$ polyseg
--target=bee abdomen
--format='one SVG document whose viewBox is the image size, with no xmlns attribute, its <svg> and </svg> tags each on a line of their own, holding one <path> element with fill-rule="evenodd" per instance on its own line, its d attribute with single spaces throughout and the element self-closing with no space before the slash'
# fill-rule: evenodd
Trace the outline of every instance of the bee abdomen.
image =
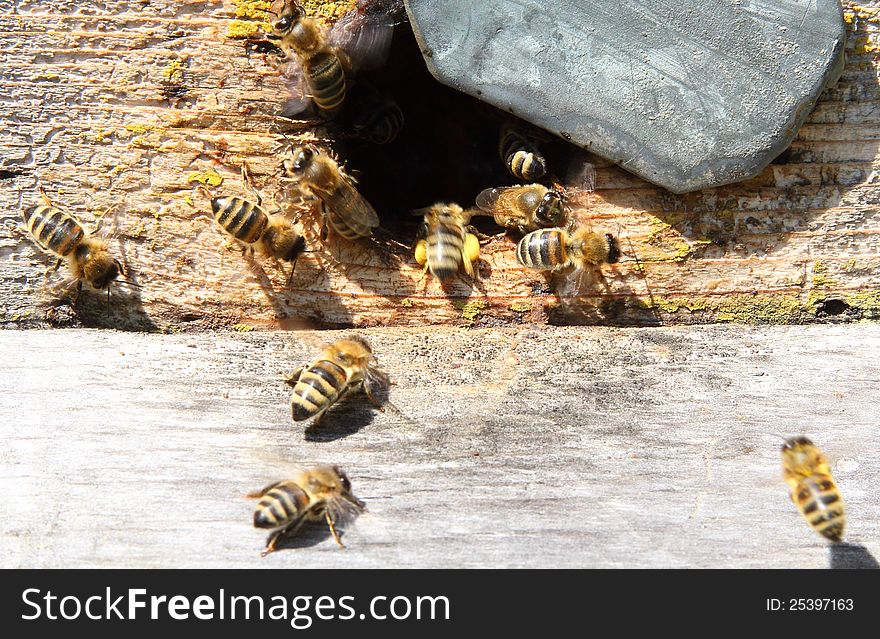
<svg viewBox="0 0 880 639">
<path fill-rule="evenodd" d="M 565 233 L 559 229 L 542 229 L 527 234 L 518 242 L 516 254 L 518 261 L 523 265 L 530 268 L 541 270 L 546 270 L 564 267 L 568 262 Z"/>
<path fill-rule="evenodd" d="M 344 70 L 337 56 L 329 51 L 315 56 L 305 64 L 307 83 L 313 99 L 318 108 L 326 112 L 332 112 L 338 110 L 342 105 L 345 99 L 346 85 Z"/>
<path fill-rule="evenodd" d="M 253 203 L 238 197 L 222 197 L 211 200 L 216 222 L 227 232 L 245 244 L 252 244 L 260 238 L 268 222 L 268 216 L 260 207 Z"/>
<path fill-rule="evenodd" d="M 461 228 L 453 225 L 441 224 L 427 236 L 427 262 L 431 273 L 442 281 L 449 279 L 457 274 L 462 263 L 462 255 L 464 244 L 464 234 Z"/>
<path fill-rule="evenodd" d="M 339 212 L 336 207 L 327 207 L 327 220 L 337 234 L 348 240 L 354 240 L 363 237 L 369 237 L 372 233 L 373 227 L 363 223 L 350 215 L 345 215 Z"/>
<path fill-rule="evenodd" d="M 516 177 L 525 181 L 536 181 L 546 174 L 546 162 L 535 146 L 514 130 L 508 128 L 503 131 L 499 146 L 499 153 L 509 171 Z"/>
<path fill-rule="evenodd" d="M 282 526 L 297 518 L 306 508 L 310 501 L 308 496 L 302 488 L 291 482 L 286 482 L 271 489 L 260 499 L 254 513 L 254 526 L 258 528 L 274 528 Z"/>
<path fill-rule="evenodd" d="M 44 205 L 39 205 L 24 213 L 24 220 L 28 230 L 40 245 L 60 256 L 68 256 L 82 240 L 85 234 L 81 226 L 75 218 L 55 207 Z"/>
<path fill-rule="evenodd" d="M 371 114 L 363 120 L 355 124 L 355 129 L 361 137 L 374 144 L 385 145 L 395 141 L 403 127 L 404 119 L 402 111 L 396 103 L 389 103 Z"/>
<path fill-rule="evenodd" d="M 320 360 L 307 368 L 302 372 L 294 387 L 291 400 L 293 417 L 294 421 L 303 421 L 330 407 L 338 398 L 347 385 L 347 375 L 344 369 L 329 360 Z"/>
<path fill-rule="evenodd" d="M 844 503 L 833 479 L 828 475 L 821 474 L 810 477 L 800 483 L 794 495 L 794 500 L 797 506 L 811 527 L 817 532 L 833 542 L 842 540 L 845 524 Z"/>
</svg>

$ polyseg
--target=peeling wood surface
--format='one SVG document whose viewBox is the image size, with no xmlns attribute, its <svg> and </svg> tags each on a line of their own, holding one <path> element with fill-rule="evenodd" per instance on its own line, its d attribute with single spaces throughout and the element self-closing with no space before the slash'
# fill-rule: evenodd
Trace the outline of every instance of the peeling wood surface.
<svg viewBox="0 0 880 639">
<path fill-rule="evenodd" d="M 70 0 L 0 0 L 0 282 L 0 321 L 8 326 L 54 323 L 172 331 L 237 325 L 280 327 L 449 324 L 500 325 L 532 322 L 638 324 L 721 322 L 784 323 L 880 317 L 877 166 L 880 117 L 877 63 L 880 3 L 844 4 L 848 30 L 846 67 L 839 83 L 825 92 L 789 150 L 759 176 L 741 184 L 679 196 L 660 190 L 616 167 L 599 164 L 597 191 L 577 214 L 597 230 L 619 233 L 626 255 L 619 266 L 604 269 L 605 282 L 589 273 L 578 299 L 558 299 L 553 291 L 562 285 L 516 265 L 511 239 L 498 239 L 485 247 L 481 286 L 457 282 L 445 292 L 409 259 L 366 244 L 338 243 L 301 259 L 291 287 L 286 289 L 286 273 L 267 260 L 251 267 L 202 214 L 208 203 L 192 194 L 191 173 L 213 169 L 225 178 L 226 192 L 238 192 L 238 165 L 246 159 L 259 186 L 271 195 L 277 192 L 276 130 L 286 125 L 274 115 L 285 89 L 270 64 L 258 55 L 246 56 L 243 41 L 229 38 L 247 17 L 236 17 L 234 2 L 176 0 L 77 2 Z M 83 296 L 77 307 L 46 308 L 43 273 L 50 262 L 8 225 L 18 222 L 19 207 L 36 203 L 36 181 L 88 222 L 112 204 L 118 204 L 117 236 L 111 244 L 143 289 L 120 292 L 108 313 L 100 295 Z M 315 241 L 316 225 L 306 216 L 302 232 Z M 238 9 L 253 10 L 253 4 L 240 0 Z M 386 225 L 391 213 L 379 211 Z"/>
<path fill-rule="evenodd" d="M 880 553 L 880 444 L 875 410 L 880 400 L 880 326 L 762 327 L 641 328 L 388 329 L 363 331 L 395 381 L 390 398 L 397 408 L 380 414 L 359 400 L 337 406 L 317 429 L 305 431 L 290 421 L 287 390 L 278 375 L 313 357 L 316 342 L 338 338 L 338 332 L 270 332 L 167 335 L 84 330 L 0 331 L 0 422 L 4 443 L 0 456 L 0 566 L 7 567 L 490 567 L 513 566 L 788 567 L 865 566 Z M 356 493 L 370 509 L 346 530 L 344 551 L 318 529 L 297 545 L 263 559 L 259 556 L 266 534 L 251 527 L 253 503 L 242 495 L 289 474 L 294 464 L 337 463 L 349 473 Z M 849 544 L 834 551 L 800 519 L 781 478 L 778 434 L 811 436 L 827 453 L 847 506 Z"/>
</svg>

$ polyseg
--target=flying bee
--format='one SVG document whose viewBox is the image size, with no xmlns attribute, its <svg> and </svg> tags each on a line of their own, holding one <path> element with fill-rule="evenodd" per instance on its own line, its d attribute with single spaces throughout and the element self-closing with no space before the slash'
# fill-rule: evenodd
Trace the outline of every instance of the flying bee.
<svg viewBox="0 0 880 639">
<path fill-rule="evenodd" d="M 540 179 L 546 174 L 547 168 L 546 160 L 540 151 L 534 136 L 529 135 L 524 128 L 518 127 L 508 120 L 502 123 L 499 140 L 499 154 L 507 169 L 514 177 L 527 182 L 533 182 Z"/>
<path fill-rule="evenodd" d="M 790 490 L 790 497 L 811 528 L 832 542 L 842 541 L 845 525 L 844 500 L 833 478 L 826 458 L 814 443 L 805 437 L 795 437 L 786 440 L 781 449 L 783 476 Z"/>
<path fill-rule="evenodd" d="M 562 224 L 564 215 L 563 196 L 559 190 L 547 188 L 539 183 L 530 185 L 492 188 L 483 191 L 476 197 L 476 206 L 486 213 L 493 215 L 495 222 L 502 227 L 524 233 L 541 228 L 550 227 L 558 227 Z"/>
<path fill-rule="evenodd" d="M 479 259 L 479 239 L 466 229 L 472 215 L 472 211 L 464 211 L 461 206 L 454 203 L 437 203 L 430 207 L 413 212 L 425 218 L 415 248 L 414 255 L 417 262 L 443 282 L 447 281 L 458 273 L 462 265 L 469 276 L 474 276 L 473 264 Z"/>
<path fill-rule="evenodd" d="M 22 212 L 24 223 L 31 237 L 41 249 L 54 255 L 58 258 L 51 272 L 56 271 L 65 260 L 77 284 L 77 296 L 81 290 L 83 282 L 98 290 L 107 289 L 109 298 L 110 287 L 120 274 L 126 274 L 122 265 L 107 249 L 107 241 L 95 237 L 84 230 L 80 221 L 73 215 L 55 206 L 46 194 L 42 187 L 39 187 L 43 203 Z M 100 221 L 95 229 L 96 233 L 100 226 Z"/>
<path fill-rule="evenodd" d="M 316 425 L 327 409 L 353 390 L 362 387 L 368 399 L 381 409 L 390 383 L 387 374 L 380 368 L 369 344 L 365 339 L 355 336 L 337 341 L 328 347 L 312 362 L 299 368 L 284 381 L 294 388 L 291 397 L 292 418 L 296 423 L 314 417 Z"/>
<path fill-rule="evenodd" d="M 378 215 L 373 207 L 358 191 L 352 184 L 352 178 L 346 175 L 334 159 L 314 146 L 307 145 L 291 148 L 283 161 L 283 169 L 286 176 L 290 178 L 305 192 L 313 195 L 320 200 L 324 218 L 323 239 L 327 236 L 327 223 L 338 234 L 346 239 L 352 240 L 370 236 L 379 223 Z"/>
<path fill-rule="evenodd" d="M 322 465 L 299 473 L 294 479 L 276 482 L 246 496 L 259 499 L 254 514 L 254 528 L 276 529 L 268 538 L 265 550 L 261 553 L 263 557 L 272 552 L 281 538 L 295 535 L 306 522 L 326 521 L 332 535 L 338 546 L 344 547 L 336 528 L 365 510 L 365 504 L 352 494 L 351 482 L 347 476 L 337 465 Z"/>
<path fill-rule="evenodd" d="M 338 20 L 328 33 L 316 19 L 306 16 L 304 9 L 295 1 L 287 0 L 268 38 L 277 41 L 289 58 L 284 74 L 289 84 L 292 98 L 284 105 L 283 116 L 292 117 L 306 109 L 311 101 L 323 115 L 335 115 L 343 107 L 350 82 L 346 74 L 360 68 L 377 68 L 383 65 L 390 45 L 394 23 L 380 13 L 368 12 L 355 9 Z"/>
<path fill-rule="evenodd" d="M 269 213 L 263 208 L 261 195 L 251 184 L 245 164 L 241 168 L 243 182 L 252 192 L 257 200 L 256 204 L 246 199 L 236 196 L 213 196 L 206 188 L 202 187 L 210 198 L 213 217 L 223 231 L 235 238 L 245 249 L 252 252 L 256 249 L 266 256 L 277 260 L 291 262 L 291 271 L 288 282 L 292 279 L 298 257 L 306 250 L 305 240 L 297 232 L 292 222 L 281 213 L 275 214 Z"/>
<path fill-rule="evenodd" d="M 525 235 L 517 245 L 516 254 L 518 260 L 522 265 L 532 269 L 558 271 L 573 267 L 577 269 L 584 269 L 589 266 L 597 266 L 605 263 L 610 264 L 616 263 L 620 256 L 619 244 L 616 237 L 610 234 L 600 234 L 583 227 L 574 229 L 552 228 L 536 230 Z"/>
</svg>

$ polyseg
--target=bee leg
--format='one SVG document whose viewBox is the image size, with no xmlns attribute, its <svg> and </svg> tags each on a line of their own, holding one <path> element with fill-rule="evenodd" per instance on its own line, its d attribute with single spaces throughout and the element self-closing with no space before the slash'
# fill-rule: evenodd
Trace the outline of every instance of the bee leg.
<svg viewBox="0 0 880 639">
<path fill-rule="evenodd" d="M 306 366 L 302 366 L 297 369 L 289 376 L 284 379 L 285 383 L 291 387 L 295 386 Z"/>
<path fill-rule="evenodd" d="M 38 185 L 38 189 L 44 202 L 47 206 L 54 206 L 52 202 L 46 193 L 42 185 Z"/>
<path fill-rule="evenodd" d="M 371 386 L 367 384 L 362 382 L 363 390 L 367 398 L 380 412 L 384 412 L 385 410 L 383 403 L 378 399 L 373 394 Z"/>
<path fill-rule="evenodd" d="M 313 419 L 311 426 L 314 427 L 318 426 L 322 420 L 324 415 L 329 407 L 329 406 L 323 409 L 316 414 Z"/>
<path fill-rule="evenodd" d="M 294 535 L 300 529 L 304 522 L 304 519 L 298 519 L 289 525 L 275 531 L 268 537 L 266 547 L 261 553 L 261 558 L 275 551 L 275 548 L 278 542 L 284 537 L 289 537 Z"/>
<path fill-rule="evenodd" d="M 330 530 L 333 537 L 336 542 L 341 548 L 345 548 L 345 545 L 341 541 L 340 537 L 335 527 L 335 523 L 330 515 L 329 511 L 325 511 L 325 517 Z"/>
<path fill-rule="evenodd" d="M 244 185 L 248 188 L 257 200 L 257 205 L 260 206 L 262 205 L 262 198 L 258 191 L 256 190 L 251 181 L 249 173 L 247 166 L 247 163 L 243 161 L 241 167 L 241 171 L 242 181 Z"/>
<path fill-rule="evenodd" d="M 78 303 L 82 289 L 82 280 L 77 280 L 76 289 L 73 297 L 70 304 L 74 307 L 76 307 Z"/>
<path fill-rule="evenodd" d="M 503 236 L 505 232 L 500 233 L 502 234 L 491 235 L 487 235 L 478 230 L 475 226 L 471 225 L 466 226 L 466 230 L 469 234 L 474 236 L 479 240 L 480 244 L 484 244 L 488 243 L 497 238 Z"/>
<path fill-rule="evenodd" d="M 44 279 L 48 279 L 51 275 L 58 271 L 62 263 L 63 259 L 58 259 L 52 267 L 47 268 L 44 274 Z"/>
</svg>

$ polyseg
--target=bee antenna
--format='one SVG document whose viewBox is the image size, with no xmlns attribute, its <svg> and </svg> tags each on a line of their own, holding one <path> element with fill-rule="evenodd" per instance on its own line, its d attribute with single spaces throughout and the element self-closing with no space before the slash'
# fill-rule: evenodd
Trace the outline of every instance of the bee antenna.
<svg viewBox="0 0 880 639">
<path fill-rule="evenodd" d="M 198 182 L 195 188 L 202 191 L 209 199 L 213 199 L 214 195 L 213 194 L 207 187 L 207 186 L 200 182 Z"/>
<path fill-rule="evenodd" d="M 143 285 L 138 284 L 129 280 L 119 280 L 119 282 L 124 284 L 129 287 L 139 290 L 143 289 Z"/>
</svg>

